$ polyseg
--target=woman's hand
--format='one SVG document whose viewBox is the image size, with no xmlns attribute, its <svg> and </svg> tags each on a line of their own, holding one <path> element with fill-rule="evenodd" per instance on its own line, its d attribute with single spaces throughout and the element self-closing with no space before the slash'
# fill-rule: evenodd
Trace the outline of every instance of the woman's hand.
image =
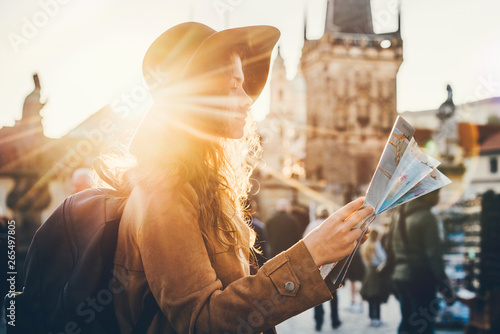
<svg viewBox="0 0 500 334">
<path fill-rule="evenodd" d="M 329 217 L 318 227 L 310 232 L 303 240 L 311 255 L 315 263 L 318 267 L 329 263 L 338 262 L 354 250 L 356 244 L 356 240 L 361 236 L 363 230 L 354 227 L 373 212 L 373 207 L 367 207 L 361 208 L 364 201 L 363 196 L 349 203 L 334 213 Z"/>
</svg>

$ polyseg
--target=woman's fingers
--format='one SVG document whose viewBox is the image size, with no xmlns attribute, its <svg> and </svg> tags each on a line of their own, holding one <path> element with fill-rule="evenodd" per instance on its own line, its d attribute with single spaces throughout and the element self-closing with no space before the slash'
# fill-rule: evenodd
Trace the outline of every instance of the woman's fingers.
<svg viewBox="0 0 500 334">
<path fill-rule="evenodd" d="M 347 226 L 348 228 L 352 228 L 359 224 L 362 221 L 372 213 L 373 213 L 374 209 L 372 207 L 368 206 L 364 207 L 350 215 L 348 219 L 346 219 Z"/>
<path fill-rule="evenodd" d="M 346 220 L 352 214 L 361 207 L 364 201 L 364 197 L 361 197 L 347 204 L 332 215 L 334 216 L 342 221 Z"/>
<path fill-rule="evenodd" d="M 337 262 L 349 254 L 354 248 L 362 233 L 361 228 L 353 228 L 357 225 L 373 212 L 373 208 L 369 207 L 363 207 L 364 199 L 365 198 L 361 197 L 349 203 L 330 216 L 326 221 L 310 233 L 304 238 L 304 242 L 310 253 L 316 265 L 320 266 L 327 263 Z"/>
<path fill-rule="evenodd" d="M 348 236 L 352 242 L 356 243 L 356 242 L 359 238 L 361 236 L 362 232 L 360 229 L 353 229 L 348 232 Z"/>
<path fill-rule="evenodd" d="M 364 235 L 363 236 L 360 242 L 361 244 L 365 244 L 363 243 L 368 239 L 369 235 L 370 231 L 371 232 L 370 228 L 367 228 Z"/>
</svg>

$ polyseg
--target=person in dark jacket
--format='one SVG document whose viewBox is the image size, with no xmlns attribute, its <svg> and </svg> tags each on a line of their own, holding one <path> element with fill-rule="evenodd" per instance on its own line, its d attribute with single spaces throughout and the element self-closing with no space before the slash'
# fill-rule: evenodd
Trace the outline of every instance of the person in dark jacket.
<svg viewBox="0 0 500 334">
<path fill-rule="evenodd" d="M 292 246 L 301 239 L 299 223 L 294 216 L 291 215 L 291 210 L 292 208 L 290 202 L 286 199 L 279 199 L 276 205 L 277 212 L 266 222 L 267 235 L 270 243 L 271 253 L 271 257 L 273 257 Z"/>
<path fill-rule="evenodd" d="M 444 270 L 443 255 L 438 229 L 438 222 L 436 216 L 431 212 L 431 208 L 439 202 L 439 192 L 435 191 L 412 201 L 401 207 L 399 217 L 393 221 L 391 245 L 395 263 L 392 277 L 398 290 L 402 319 L 398 331 L 400 333 L 434 333 L 435 323 L 439 300 L 436 295 L 436 288 L 444 295 L 447 304 L 452 305 L 456 298 L 454 292 L 451 287 Z"/>
<path fill-rule="evenodd" d="M 294 203 L 296 204 L 292 204 L 291 215 L 294 216 L 298 223 L 299 227 L 299 235 L 303 235 L 310 222 L 309 214 L 309 210 L 308 206 L 298 203 Z"/>
</svg>

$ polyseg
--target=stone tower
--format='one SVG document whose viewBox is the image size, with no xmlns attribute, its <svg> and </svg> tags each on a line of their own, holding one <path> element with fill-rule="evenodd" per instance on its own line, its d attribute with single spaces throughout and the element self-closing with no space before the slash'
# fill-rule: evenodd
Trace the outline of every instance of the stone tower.
<svg viewBox="0 0 500 334">
<path fill-rule="evenodd" d="M 259 123 L 259 130 L 263 139 L 263 143 L 264 153 L 263 158 L 267 167 L 279 172 L 288 177 L 300 178 L 304 176 L 303 162 L 305 151 L 305 142 L 306 140 L 304 130 L 306 121 L 305 84 L 304 78 L 299 72 L 293 80 L 288 80 L 286 76 L 286 69 L 284 65 L 284 61 L 278 51 L 278 55 L 274 61 L 270 83 L 271 90 L 270 103 L 270 111 L 265 120 Z"/>
<path fill-rule="evenodd" d="M 397 114 L 396 107 L 396 76 L 402 61 L 402 42 L 399 26 L 396 32 L 381 34 L 374 34 L 370 4 L 370 0 L 328 0 L 325 35 L 319 41 L 305 41 L 301 63 L 301 70 L 305 77 L 307 89 L 307 137 L 305 167 L 307 180 L 313 185 L 321 185 L 327 194 L 342 194 L 338 201 L 346 201 L 357 195 L 363 194 L 369 183 Z"/>
<path fill-rule="evenodd" d="M 300 71 L 293 80 L 288 80 L 286 76 L 286 70 L 283 59 L 278 50 L 278 55 L 274 61 L 270 83 L 270 111 L 266 118 L 258 123 L 258 127 L 262 140 L 263 151 L 262 162 L 259 169 L 259 175 L 254 175 L 258 180 L 260 217 L 265 220 L 275 211 L 275 205 L 278 199 L 285 198 L 295 204 L 309 202 L 309 200 L 301 198 L 299 193 L 290 182 L 290 179 L 304 181 L 305 177 L 304 164 L 306 137 L 305 133 L 306 123 L 305 80 Z"/>
</svg>

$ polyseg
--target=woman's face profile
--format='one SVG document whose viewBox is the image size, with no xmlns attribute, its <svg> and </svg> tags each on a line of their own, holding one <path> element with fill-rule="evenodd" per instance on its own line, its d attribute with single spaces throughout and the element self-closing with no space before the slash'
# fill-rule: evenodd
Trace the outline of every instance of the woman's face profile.
<svg viewBox="0 0 500 334">
<path fill-rule="evenodd" d="M 245 80 L 240 56 L 236 54 L 232 54 L 229 61 L 228 92 L 226 108 L 227 111 L 225 119 L 226 124 L 223 127 L 222 132 L 222 136 L 227 138 L 238 139 L 243 137 L 244 133 L 244 128 L 246 124 L 246 119 L 253 101 L 246 93 L 243 86 Z"/>
</svg>

